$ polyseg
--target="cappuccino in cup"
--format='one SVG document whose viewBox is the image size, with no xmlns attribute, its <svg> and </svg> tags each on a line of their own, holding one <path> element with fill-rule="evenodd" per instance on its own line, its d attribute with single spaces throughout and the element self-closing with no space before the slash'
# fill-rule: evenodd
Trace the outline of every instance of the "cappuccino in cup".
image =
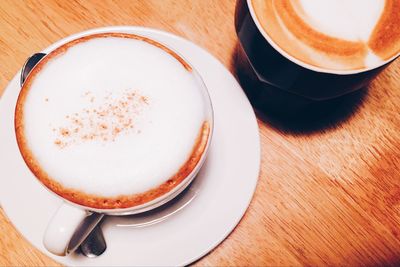
<svg viewBox="0 0 400 267">
<path fill-rule="evenodd" d="M 107 210 L 130 208 L 146 204 L 169 193 L 178 187 L 198 166 L 205 153 L 211 134 L 210 102 L 204 84 L 194 75 L 192 67 L 176 53 L 158 42 L 138 35 L 121 33 L 101 33 L 80 38 L 64 44 L 47 55 L 32 71 L 26 80 L 18 98 L 15 114 L 16 135 L 21 154 L 27 165 L 40 182 L 53 192 L 70 202 L 89 208 Z"/>
<path fill-rule="evenodd" d="M 330 0 L 326 1 L 304 0 L 250 0 L 258 21 L 273 43 L 288 55 L 295 58 L 299 62 L 325 69 L 336 70 L 353 70 L 371 68 L 378 66 L 394 56 L 400 49 L 400 2 L 396 0 Z"/>
<path fill-rule="evenodd" d="M 324 1 L 310 0 L 237 0 L 235 26 L 239 41 L 236 64 L 240 81 L 252 103 L 259 109 L 281 113 L 295 114 L 315 102 L 336 98 L 367 86 L 387 65 L 398 57 L 400 52 L 400 0 L 328 0 Z"/>
</svg>

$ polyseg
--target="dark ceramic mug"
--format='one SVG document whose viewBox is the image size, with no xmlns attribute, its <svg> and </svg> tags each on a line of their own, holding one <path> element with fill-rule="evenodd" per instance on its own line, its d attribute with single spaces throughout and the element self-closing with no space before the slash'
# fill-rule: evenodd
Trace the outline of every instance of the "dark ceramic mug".
<svg viewBox="0 0 400 267">
<path fill-rule="evenodd" d="M 239 40 L 236 63 L 240 81 L 251 101 L 257 107 L 269 107 L 273 110 L 284 111 L 296 111 L 314 102 L 336 98 L 364 87 L 386 67 L 400 55 L 400 53 L 379 65 L 372 68 L 346 71 L 323 69 L 304 64 L 286 54 L 275 44 L 264 30 L 257 19 L 250 0 L 238 0 L 236 5 L 235 20 L 236 32 Z"/>
</svg>

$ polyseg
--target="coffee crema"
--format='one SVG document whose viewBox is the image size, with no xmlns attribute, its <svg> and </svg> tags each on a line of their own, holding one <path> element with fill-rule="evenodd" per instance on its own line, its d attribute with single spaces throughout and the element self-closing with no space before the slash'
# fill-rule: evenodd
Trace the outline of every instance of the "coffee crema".
<svg viewBox="0 0 400 267">
<path fill-rule="evenodd" d="M 24 160 L 39 181 L 55 193 L 70 201 L 84 206 L 101 209 L 127 208 L 147 203 L 169 192 L 183 181 L 197 166 L 205 151 L 211 131 L 205 104 L 205 95 L 190 67 L 180 56 L 165 46 L 145 37 L 121 33 L 102 33 L 79 38 L 57 48 L 40 61 L 27 78 L 20 92 L 15 111 L 15 125 L 17 142 Z"/>
<path fill-rule="evenodd" d="M 377 67 L 398 54 L 400 50 L 400 1 L 396 0 L 327 0 L 323 1 L 307 0 L 250 0 L 254 12 L 260 25 L 272 42 L 285 52 L 301 62 L 325 69 L 338 70 L 350 70 L 367 69 Z"/>
</svg>

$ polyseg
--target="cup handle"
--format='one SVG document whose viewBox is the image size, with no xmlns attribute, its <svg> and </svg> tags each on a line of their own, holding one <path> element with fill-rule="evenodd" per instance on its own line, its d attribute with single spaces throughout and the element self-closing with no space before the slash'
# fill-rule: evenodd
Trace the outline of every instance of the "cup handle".
<svg viewBox="0 0 400 267">
<path fill-rule="evenodd" d="M 92 213 L 71 205 L 67 203 L 63 203 L 54 215 L 48 225 L 43 240 L 43 244 L 48 251 L 59 256 L 65 256 L 69 253 L 74 251 L 86 238 L 94 228 L 100 221 L 104 215 L 99 213 Z"/>
</svg>

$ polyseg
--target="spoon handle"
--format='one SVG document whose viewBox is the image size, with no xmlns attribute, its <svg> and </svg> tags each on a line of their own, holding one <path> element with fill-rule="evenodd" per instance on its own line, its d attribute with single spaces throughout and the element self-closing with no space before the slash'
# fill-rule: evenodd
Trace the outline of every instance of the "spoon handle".
<svg viewBox="0 0 400 267">
<path fill-rule="evenodd" d="M 21 71 L 20 82 L 20 86 L 22 87 L 27 77 L 31 71 L 36 65 L 46 54 L 44 53 L 35 53 L 27 59 L 23 66 Z"/>
</svg>

